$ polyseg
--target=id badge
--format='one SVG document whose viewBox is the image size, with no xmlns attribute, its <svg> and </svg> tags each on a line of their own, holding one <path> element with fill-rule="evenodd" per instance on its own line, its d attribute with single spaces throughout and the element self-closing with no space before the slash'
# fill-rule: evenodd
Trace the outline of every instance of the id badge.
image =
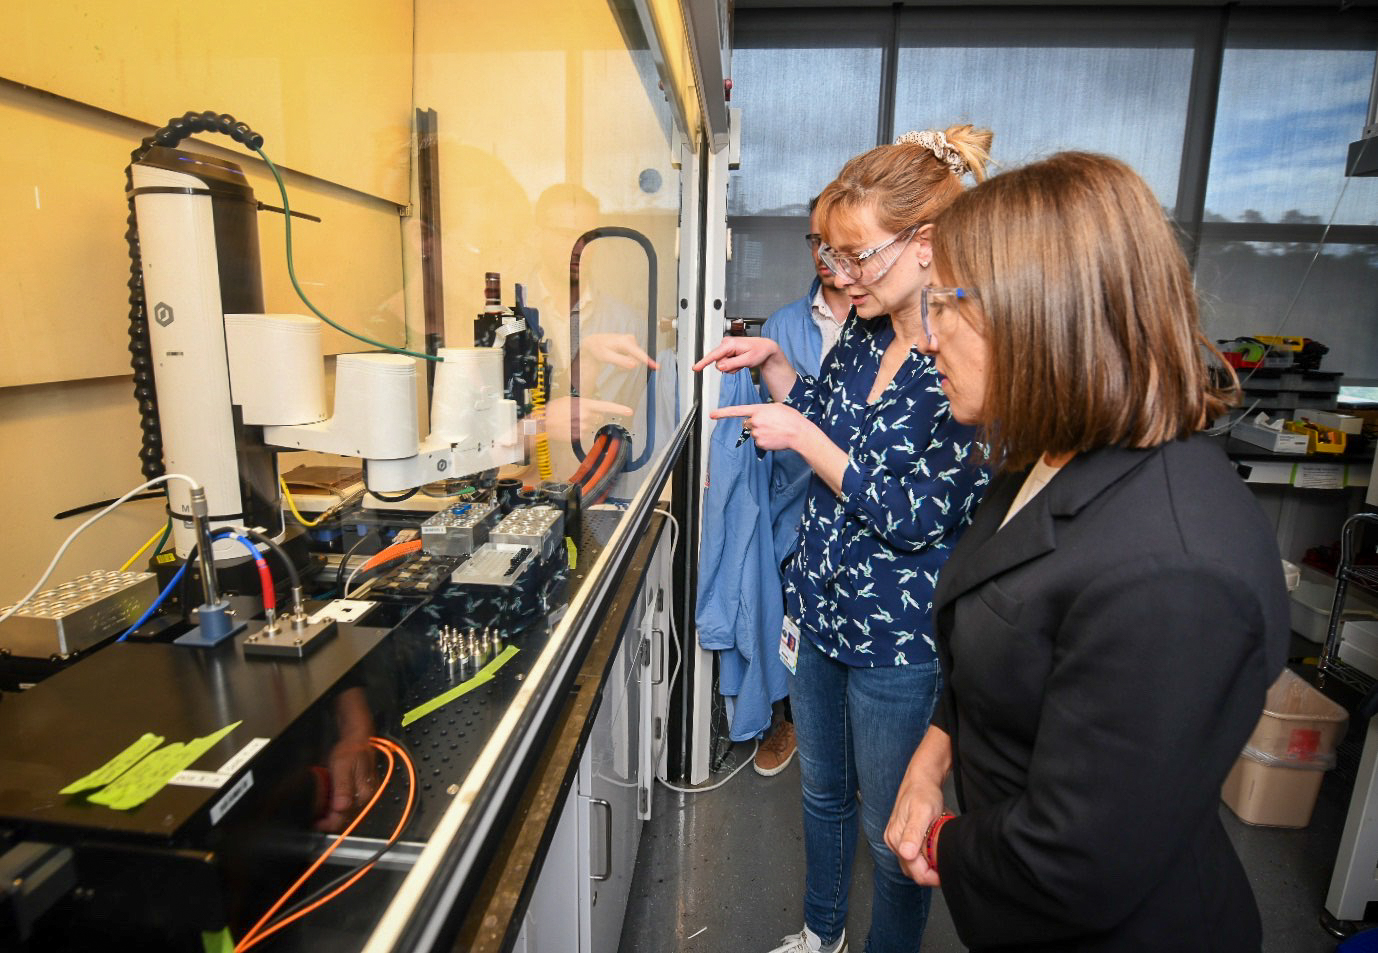
<svg viewBox="0 0 1378 953">
<path fill-rule="evenodd" d="M 779 652 L 781 660 L 791 674 L 795 674 L 798 660 L 800 631 L 797 625 L 786 615 L 783 621 Z"/>
</svg>

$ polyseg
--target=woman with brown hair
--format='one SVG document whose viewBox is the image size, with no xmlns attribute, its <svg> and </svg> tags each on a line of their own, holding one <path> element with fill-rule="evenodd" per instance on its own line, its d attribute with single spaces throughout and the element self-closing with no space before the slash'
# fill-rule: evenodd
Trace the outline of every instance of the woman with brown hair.
<svg viewBox="0 0 1378 953">
<path fill-rule="evenodd" d="M 931 279 L 930 221 L 964 190 L 962 176 L 983 177 L 991 133 L 966 126 L 912 133 L 851 160 L 821 194 L 816 208 L 824 241 L 819 252 L 853 309 L 818 378 L 800 377 L 771 339 L 728 337 L 696 365 L 733 373 L 757 366 L 775 402 L 719 408 L 714 418 L 742 418 L 759 451 L 796 450 L 814 471 L 795 547 L 783 565 L 786 616 L 782 641 L 801 768 L 805 854 L 804 927 L 771 953 L 845 953 L 849 888 L 859 826 L 864 830 L 876 866 L 870 930 L 865 949 L 873 953 L 916 953 L 922 941 L 931 892 L 910 882 L 882 838 L 906 760 L 926 730 L 940 683 L 929 613 L 933 583 L 988 481 L 983 469 L 966 463 L 975 454 L 972 429 L 953 421 L 930 360 L 917 349 L 922 337 L 921 293 Z"/>
<path fill-rule="evenodd" d="M 933 243 L 936 283 L 923 294 L 924 350 L 933 355 L 955 418 L 982 427 L 999 474 L 936 588 L 934 611 L 945 685 L 932 726 L 910 761 L 885 837 L 917 883 L 941 886 L 960 938 L 972 950 L 1183 951 L 1259 950 L 1262 930 L 1248 882 L 1218 818 L 1220 786 L 1261 712 L 1266 690 L 1283 666 L 1289 630 L 1288 606 L 1273 530 L 1221 451 L 1200 432 L 1234 395 L 1211 381 L 1188 268 L 1171 227 L 1146 183 L 1126 165 L 1108 157 L 1066 152 L 1000 176 L 961 196 L 937 219 Z M 941 781 L 952 772 L 962 814 L 944 814 Z"/>
</svg>

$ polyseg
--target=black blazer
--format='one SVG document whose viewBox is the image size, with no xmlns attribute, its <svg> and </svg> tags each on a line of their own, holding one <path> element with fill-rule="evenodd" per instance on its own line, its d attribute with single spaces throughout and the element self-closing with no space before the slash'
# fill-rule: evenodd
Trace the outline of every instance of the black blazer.
<svg viewBox="0 0 1378 953">
<path fill-rule="evenodd" d="M 1220 786 L 1261 713 L 1266 691 L 1284 665 L 1289 635 L 1289 610 L 1277 546 L 1269 523 L 1220 450 L 1203 436 L 1148 450 L 1105 449 L 1076 457 L 1003 529 L 996 532 L 1026 474 L 999 476 L 941 576 L 934 603 L 945 688 L 934 722 L 951 734 L 961 816 L 943 828 L 938 856 L 944 894 L 962 941 L 974 950 L 1139 951 L 1259 951 L 1262 927 L 1249 885 L 1218 817 Z"/>
</svg>

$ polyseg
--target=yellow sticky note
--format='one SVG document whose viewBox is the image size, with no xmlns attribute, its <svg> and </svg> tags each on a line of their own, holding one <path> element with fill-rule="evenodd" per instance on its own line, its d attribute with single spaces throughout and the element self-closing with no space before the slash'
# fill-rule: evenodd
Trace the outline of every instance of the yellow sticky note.
<svg viewBox="0 0 1378 953">
<path fill-rule="evenodd" d="M 103 786 L 113 781 L 138 762 L 146 755 L 162 744 L 165 738 L 146 732 L 142 737 L 113 758 L 103 766 L 61 789 L 59 793 L 65 795 Z"/>
<path fill-rule="evenodd" d="M 118 810 L 128 810 L 141 805 L 163 788 L 179 772 L 188 768 L 206 752 L 242 722 L 235 722 L 208 736 L 185 743 L 172 743 L 146 756 L 136 765 L 100 791 L 89 797 L 89 801 Z"/>
</svg>

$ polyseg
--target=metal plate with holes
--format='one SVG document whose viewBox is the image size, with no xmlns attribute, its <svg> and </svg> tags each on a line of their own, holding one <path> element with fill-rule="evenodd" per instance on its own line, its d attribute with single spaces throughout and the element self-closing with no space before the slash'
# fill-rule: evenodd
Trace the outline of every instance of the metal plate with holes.
<svg viewBox="0 0 1378 953">
<path fill-rule="evenodd" d="M 514 509 L 492 530 L 489 538 L 492 543 L 506 543 L 529 547 L 537 552 L 540 559 L 548 558 L 563 539 L 563 513 L 551 506 L 534 506 Z"/>
<path fill-rule="evenodd" d="M 128 627 L 152 604 L 158 593 L 156 578 L 153 573 L 96 570 L 57 587 L 39 593 L 12 616 L 0 624 L 0 648 L 16 656 L 39 658 L 70 655 L 88 648 Z"/>
<path fill-rule="evenodd" d="M 425 552 L 451 556 L 469 555 L 487 540 L 492 518 L 498 510 L 497 504 L 491 501 L 479 501 L 474 503 L 460 503 L 441 511 L 426 520 L 421 526 L 421 536 Z"/>
<path fill-rule="evenodd" d="M 531 564 L 536 553 L 529 545 L 498 542 L 490 542 L 485 544 L 465 563 L 453 573 L 451 580 L 455 585 L 470 586 L 509 587 L 517 584 L 526 568 Z"/>
<path fill-rule="evenodd" d="M 245 657 L 262 656 L 303 658 L 337 633 L 337 624 L 332 618 L 313 623 L 307 620 L 300 626 L 294 626 L 287 618 L 279 618 L 273 631 L 261 629 L 246 636 L 242 645 Z"/>
</svg>

